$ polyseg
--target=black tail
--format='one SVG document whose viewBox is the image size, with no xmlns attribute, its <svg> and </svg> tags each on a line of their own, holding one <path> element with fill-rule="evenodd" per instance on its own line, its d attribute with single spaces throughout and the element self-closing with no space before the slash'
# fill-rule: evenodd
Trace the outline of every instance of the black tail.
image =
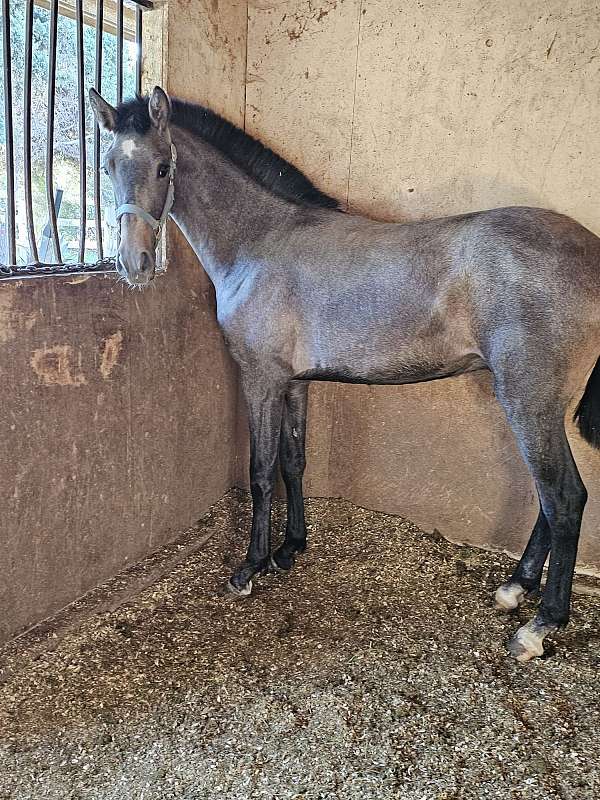
<svg viewBox="0 0 600 800">
<path fill-rule="evenodd" d="M 574 413 L 573 421 L 576 421 L 580 432 L 584 439 L 595 448 L 600 449 L 600 360 L 599 358 L 589 378 L 583 395 Z"/>
</svg>

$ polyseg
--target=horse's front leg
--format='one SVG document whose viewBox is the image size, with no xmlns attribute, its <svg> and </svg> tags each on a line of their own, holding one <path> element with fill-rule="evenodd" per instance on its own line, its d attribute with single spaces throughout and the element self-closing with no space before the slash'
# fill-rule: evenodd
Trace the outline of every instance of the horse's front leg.
<svg viewBox="0 0 600 800">
<path fill-rule="evenodd" d="M 229 582 L 228 587 L 234 594 L 245 596 L 251 593 L 253 576 L 268 566 L 270 554 L 271 524 L 271 504 L 276 475 L 277 460 L 285 392 L 285 384 L 269 382 L 265 378 L 257 379 L 242 375 L 242 381 L 248 412 L 250 439 L 250 483 L 253 506 L 253 512 L 250 545 L 245 559 L 234 573 Z"/>
<path fill-rule="evenodd" d="M 306 545 L 306 531 L 302 485 L 302 480 L 305 467 L 305 441 L 308 386 L 307 382 L 291 382 L 285 397 L 279 451 L 279 463 L 287 494 L 287 518 L 285 539 L 282 545 L 272 555 L 272 566 L 277 570 L 287 571 L 294 565 L 294 554 L 304 552 Z"/>
</svg>

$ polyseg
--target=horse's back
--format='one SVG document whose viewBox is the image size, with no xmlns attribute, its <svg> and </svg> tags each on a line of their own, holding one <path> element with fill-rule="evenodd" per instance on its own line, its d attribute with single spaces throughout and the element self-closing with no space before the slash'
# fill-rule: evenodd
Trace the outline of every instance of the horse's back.
<svg viewBox="0 0 600 800">
<path fill-rule="evenodd" d="M 288 267 L 323 285 L 343 286 L 372 281 L 391 285 L 396 281 L 401 289 L 407 282 L 426 283 L 434 287 L 444 282 L 449 274 L 467 274 L 476 279 L 502 278 L 503 274 L 510 280 L 528 273 L 534 281 L 536 276 L 587 283 L 600 267 L 600 238 L 568 216 L 543 208 L 513 206 L 410 222 L 382 222 L 357 215 L 340 214 L 326 210 L 309 226 L 300 226 L 292 233 L 284 256 Z"/>
</svg>

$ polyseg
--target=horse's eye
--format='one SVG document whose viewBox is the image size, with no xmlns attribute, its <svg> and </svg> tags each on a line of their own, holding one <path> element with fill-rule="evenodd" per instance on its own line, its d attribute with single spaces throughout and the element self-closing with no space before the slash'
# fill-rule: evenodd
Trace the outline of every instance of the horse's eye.
<svg viewBox="0 0 600 800">
<path fill-rule="evenodd" d="M 166 164 L 160 164 L 157 173 L 159 178 L 163 178 L 166 177 L 169 172 L 169 166 Z"/>
<path fill-rule="evenodd" d="M 108 170 L 106 166 L 102 166 L 102 171 L 105 175 L 109 175 L 109 174 Z"/>
</svg>

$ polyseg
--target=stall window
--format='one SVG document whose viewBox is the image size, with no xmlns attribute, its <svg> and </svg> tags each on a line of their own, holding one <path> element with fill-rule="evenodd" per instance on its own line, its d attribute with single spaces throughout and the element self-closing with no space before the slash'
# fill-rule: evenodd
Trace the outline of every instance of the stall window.
<svg viewBox="0 0 600 800">
<path fill-rule="evenodd" d="M 142 11 L 152 7 L 150 0 L 2 0 L 2 61 L 0 73 L 0 150 L 0 280 L 46 275 L 113 271 L 117 243 L 112 191 L 100 168 L 102 151 L 108 145 L 95 122 L 87 101 L 88 87 L 94 85 L 112 104 L 140 90 L 142 55 Z"/>
</svg>

